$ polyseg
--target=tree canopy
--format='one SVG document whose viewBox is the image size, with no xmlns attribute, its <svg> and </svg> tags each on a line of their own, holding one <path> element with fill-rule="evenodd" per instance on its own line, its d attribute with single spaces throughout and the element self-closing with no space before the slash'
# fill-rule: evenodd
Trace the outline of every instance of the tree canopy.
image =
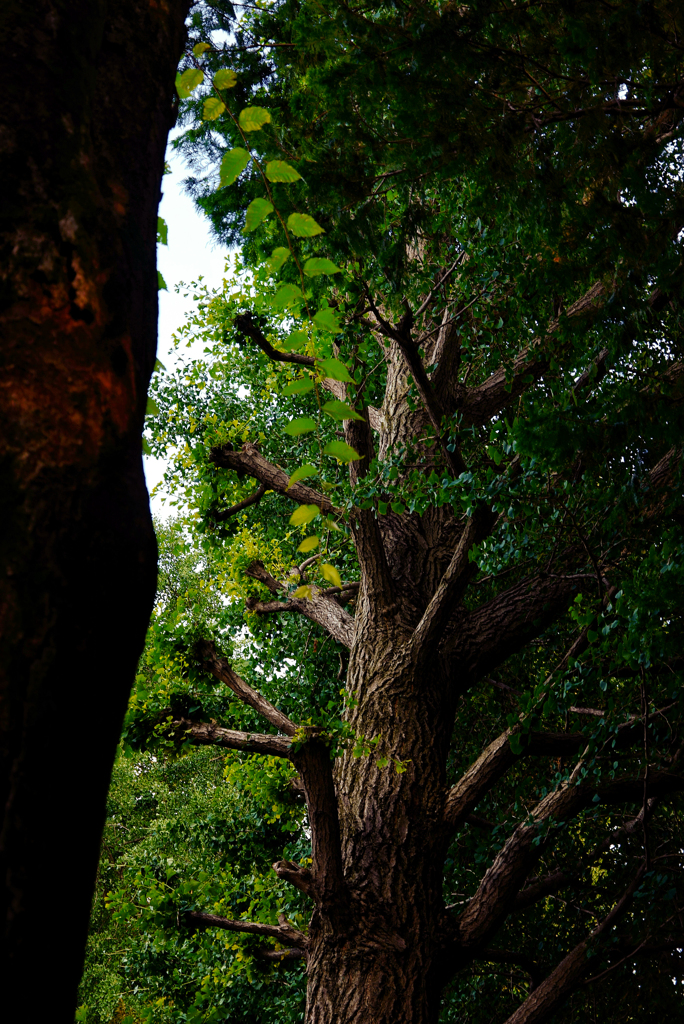
<svg viewBox="0 0 684 1024">
<path fill-rule="evenodd" d="M 306 1022 L 541 1021 L 646 1021 L 681 1012 L 682 570 L 682 95 L 681 11 L 676 3 L 488 3 L 350 6 L 337 2 L 232 6 L 219 1 L 194 7 L 190 44 L 177 75 L 183 132 L 176 143 L 194 168 L 188 186 L 226 244 L 241 244 L 220 294 L 195 286 L 196 309 L 177 339 L 204 345 L 204 355 L 154 377 L 147 443 L 170 461 L 166 484 L 182 518 L 163 533 L 164 583 L 127 718 L 110 828 L 134 813 L 131 792 L 156 792 L 139 846 L 126 854 L 99 928 L 133 920 L 124 1012 L 158 1020 L 300 1020 L 306 983 Z"/>
</svg>

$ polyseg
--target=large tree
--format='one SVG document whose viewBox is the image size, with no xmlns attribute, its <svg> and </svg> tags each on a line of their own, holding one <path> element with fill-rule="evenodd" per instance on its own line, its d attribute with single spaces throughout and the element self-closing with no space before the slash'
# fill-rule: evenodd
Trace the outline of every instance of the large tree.
<svg viewBox="0 0 684 1024">
<path fill-rule="evenodd" d="M 654 978 L 680 978 L 681 791 L 682 355 L 682 21 L 678 4 L 533 3 L 389 5 L 364 9 L 326 2 L 248 9 L 224 47 L 211 43 L 222 5 L 200 6 L 179 84 L 188 130 L 180 144 L 199 170 L 189 185 L 224 239 L 247 238 L 240 272 L 219 296 L 203 295 L 188 332 L 205 340 L 207 357 L 157 382 L 151 443 L 173 459 L 169 477 L 223 590 L 242 600 L 249 624 L 281 644 L 281 668 L 247 673 L 232 664 L 226 633 L 197 627 L 165 636 L 169 651 L 182 649 L 183 698 L 145 703 L 156 678 L 169 699 L 168 663 L 145 674 L 128 729 L 139 737 L 149 709 L 181 739 L 285 759 L 295 767 L 307 805 L 312 859 L 276 861 L 273 872 L 310 901 L 308 926 L 240 919 L 245 903 L 202 899 L 200 885 L 178 902 L 178 922 L 274 938 L 306 962 L 308 1024 L 436 1021 L 442 999 L 480 964 L 505 965 L 515 1003 L 484 1005 L 484 1018 L 525 1024 L 586 1013 L 586 998 L 605 998 L 601 1014 L 626 1021 Z M 344 696 L 336 702 L 328 652 L 337 651 Z M 477 1019 L 463 989 L 458 1013 Z"/>
<path fill-rule="evenodd" d="M 141 462 L 141 434 L 149 380 L 155 360 L 157 319 L 156 229 L 159 194 L 167 135 L 175 115 L 174 75 L 183 44 L 187 0 L 155 4 L 130 0 L 43 0 L 31 5 L 9 0 L 0 11 L 6 78 L 1 122 L 2 195 L 0 220 L 2 369 L 0 376 L 0 601 L 2 632 L 0 651 L 0 874 L 2 885 L 0 957 L 4 1005 L 28 1020 L 73 1020 L 109 778 L 126 702 L 154 597 L 157 555 Z M 53 931 L 57 905 L 62 925 L 58 938 Z"/>
</svg>

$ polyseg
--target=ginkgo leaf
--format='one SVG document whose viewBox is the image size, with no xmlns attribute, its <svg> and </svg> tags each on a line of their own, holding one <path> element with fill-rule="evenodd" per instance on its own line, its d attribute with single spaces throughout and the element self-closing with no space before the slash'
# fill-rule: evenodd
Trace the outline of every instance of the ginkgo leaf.
<svg viewBox="0 0 684 1024">
<path fill-rule="evenodd" d="M 339 360 L 335 358 L 329 358 L 315 361 L 317 368 L 329 379 L 345 382 L 354 382 L 346 366 Z"/>
<path fill-rule="evenodd" d="M 305 346 L 308 340 L 306 332 L 302 330 L 298 330 L 291 333 L 283 343 L 283 349 L 287 351 L 292 351 L 297 350 Z"/>
<path fill-rule="evenodd" d="M 270 257 L 265 262 L 272 274 L 276 274 L 290 256 L 290 252 L 288 248 L 284 247 L 276 247 L 273 251 Z"/>
<path fill-rule="evenodd" d="M 278 290 L 272 300 L 272 305 L 277 309 L 284 309 L 304 297 L 300 287 L 293 284 L 285 284 Z"/>
<path fill-rule="evenodd" d="M 193 91 L 201 84 L 204 79 L 204 74 L 202 70 L 193 68 L 188 68 L 183 72 L 177 74 L 175 82 L 178 95 L 182 99 L 188 98 Z"/>
<path fill-rule="evenodd" d="M 320 566 L 320 570 L 323 576 L 334 586 L 341 587 L 342 583 L 340 575 L 337 569 L 332 564 L 325 563 Z"/>
<path fill-rule="evenodd" d="M 332 275 L 341 272 L 341 268 L 337 267 L 331 260 L 322 257 L 306 259 L 303 269 L 305 274 L 311 277 L 321 275 Z"/>
<path fill-rule="evenodd" d="M 219 69 L 214 76 L 213 81 L 214 86 L 218 89 L 226 89 L 233 88 L 237 82 L 237 75 L 233 70 L 225 69 Z"/>
<path fill-rule="evenodd" d="M 325 307 L 317 312 L 313 318 L 314 322 L 321 328 L 331 333 L 340 333 L 342 329 L 335 313 L 330 307 Z"/>
<path fill-rule="evenodd" d="M 262 198 L 257 198 L 250 203 L 247 209 L 245 224 L 243 228 L 243 233 L 249 233 L 257 228 L 262 221 L 273 211 L 273 204 L 267 200 Z"/>
<path fill-rule="evenodd" d="M 334 457 L 340 461 L 346 463 L 357 460 L 362 458 L 354 448 L 342 441 L 336 440 L 327 443 L 323 450 L 323 453 Z"/>
<path fill-rule="evenodd" d="M 291 421 L 284 427 L 284 431 L 291 436 L 296 436 L 307 433 L 316 429 L 317 425 L 315 421 L 309 417 L 300 417 Z"/>
<path fill-rule="evenodd" d="M 325 231 L 312 217 L 307 214 L 293 213 L 288 217 L 287 224 L 289 230 L 297 237 L 312 237 Z"/>
<path fill-rule="evenodd" d="M 168 245 L 168 226 L 166 221 L 160 216 L 158 216 L 157 223 L 157 244 Z"/>
<path fill-rule="evenodd" d="M 263 125 L 271 122 L 271 116 L 268 110 L 257 106 L 244 108 L 240 113 L 238 118 L 239 124 L 243 131 L 248 132 L 256 131 L 261 129 Z"/>
<path fill-rule="evenodd" d="M 205 100 L 203 107 L 203 117 L 204 121 L 217 119 L 226 109 L 225 104 L 217 97 L 212 96 Z"/>
<path fill-rule="evenodd" d="M 297 551 L 304 553 L 314 550 L 319 544 L 319 538 L 315 534 L 304 539 L 298 547 Z"/>
<path fill-rule="evenodd" d="M 205 52 L 211 48 L 210 44 L 206 42 L 199 42 L 193 46 L 192 50 L 194 57 L 199 57 Z"/>
<path fill-rule="evenodd" d="M 245 149 L 241 147 L 236 147 L 225 153 L 222 159 L 220 167 L 220 186 L 226 186 L 232 184 L 238 177 L 248 164 L 251 158 L 250 153 Z"/>
<path fill-rule="evenodd" d="M 288 488 L 299 481 L 308 477 L 316 475 L 318 471 L 314 465 L 306 464 L 293 471 L 295 472 L 290 477 L 288 483 Z"/>
<path fill-rule="evenodd" d="M 266 163 L 265 174 L 269 181 L 274 182 L 290 183 L 301 179 L 301 176 L 297 170 L 285 161 L 279 160 L 273 160 Z"/>
<path fill-rule="evenodd" d="M 290 518 L 290 524 L 294 526 L 300 526 L 305 525 L 314 520 L 320 513 L 320 508 L 316 505 L 300 505 L 292 514 Z"/>
<path fill-rule="evenodd" d="M 292 596 L 295 598 L 302 598 L 310 600 L 313 598 L 313 592 L 311 586 L 307 585 L 303 585 L 298 588 L 293 592 Z"/>
<path fill-rule="evenodd" d="M 152 397 L 148 397 L 146 407 L 145 415 L 148 416 L 158 415 L 160 410 L 156 402 Z"/>
<path fill-rule="evenodd" d="M 168 290 L 165 280 L 161 272 L 161 271 L 157 270 L 157 278 L 158 290 Z"/>
<path fill-rule="evenodd" d="M 293 382 L 284 387 L 282 391 L 283 395 L 290 396 L 298 394 L 305 394 L 313 390 L 314 385 L 310 378 L 303 378 Z"/>
<path fill-rule="evenodd" d="M 338 421 L 351 420 L 349 419 L 363 420 L 363 417 L 347 404 L 339 400 L 333 400 L 326 402 L 323 406 L 323 411 Z"/>
</svg>

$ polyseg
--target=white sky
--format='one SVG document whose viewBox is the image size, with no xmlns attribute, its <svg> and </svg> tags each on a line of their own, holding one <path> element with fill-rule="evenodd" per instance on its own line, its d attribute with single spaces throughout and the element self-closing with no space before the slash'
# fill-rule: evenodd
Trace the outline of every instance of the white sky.
<svg viewBox="0 0 684 1024">
<path fill-rule="evenodd" d="M 169 147 L 166 158 L 173 171 L 162 178 L 163 197 L 158 211 L 168 224 L 168 246 L 157 246 L 158 267 L 164 278 L 169 291 L 159 291 L 159 328 L 157 357 L 169 369 L 179 357 L 172 347 L 172 335 L 182 325 L 186 313 L 192 309 L 192 292 L 187 298 L 175 292 L 175 286 L 181 282 L 192 282 L 201 275 L 210 287 L 219 287 L 223 277 L 225 259 L 229 251 L 219 247 L 210 234 L 208 219 L 198 212 L 191 199 L 182 191 L 182 180 L 189 175 L 182 158 Z M 146 478 L 149 492 L 161 480 L 164 469 L 164 461 L 146 456 L 144 460 Z M 152 497 L 151 502 L 153 514 L 165 517 L 168 513 L 158 497 Z"/>
</svg>

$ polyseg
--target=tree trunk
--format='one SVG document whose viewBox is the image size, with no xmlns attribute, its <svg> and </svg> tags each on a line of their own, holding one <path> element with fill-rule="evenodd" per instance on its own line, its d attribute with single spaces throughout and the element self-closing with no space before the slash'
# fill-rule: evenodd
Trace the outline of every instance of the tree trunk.
<svg viewBox="0 0 684 1024">
<path fill-rule="evenodd" d="M 156 550 L 143 474 L 140 442 L 148 384 L 155 358 L 157 321 L 156 220 L 167 133 L 174 117 L 173 80 L 183 41 L 188 0 L 148 3 L 132 0 L 42 0 L 32 5 L 6 0 L 0 18 L 5 46 L 6 85 L 2 114 L 2 205 L 0 209 L 2 361 L 0 380 L 0 742 L 2 925 L 0 956 L 5 1004 L 20 1006 L 23 1020 L 71 1021 L 82 962 L 109 777 L 122 719 L 155 592 Z M 97 736 L 85 724 L 97 720 Z M 50 924 L 59 917 L 60 935 Z"/>
<path fill-rule="evenodd" d="M 446 758 L 455 709 L 438 658 L 426 665 L 407 648 L 408 633 L 396 622 L 384 628 L 365 615 L 361 607 L 349 668 L 348 690 L 351 700 L 350 724 L 356 737 L 363 737 L 373 752 L 356 757 L 350 749 L 339 759 L 335 780 L 340 819 L 342 861 L 345 884 L 343 897 L 328 908 L 322 902 L 310 923 L 309 976 L 307 1024 L 431 1024 L 438 1019 L 442 988 L 446 980 L 443 958 L 449 931 L 442 895 L 442 871 L 449 839 L 443 824 Z"/>
</svg>

